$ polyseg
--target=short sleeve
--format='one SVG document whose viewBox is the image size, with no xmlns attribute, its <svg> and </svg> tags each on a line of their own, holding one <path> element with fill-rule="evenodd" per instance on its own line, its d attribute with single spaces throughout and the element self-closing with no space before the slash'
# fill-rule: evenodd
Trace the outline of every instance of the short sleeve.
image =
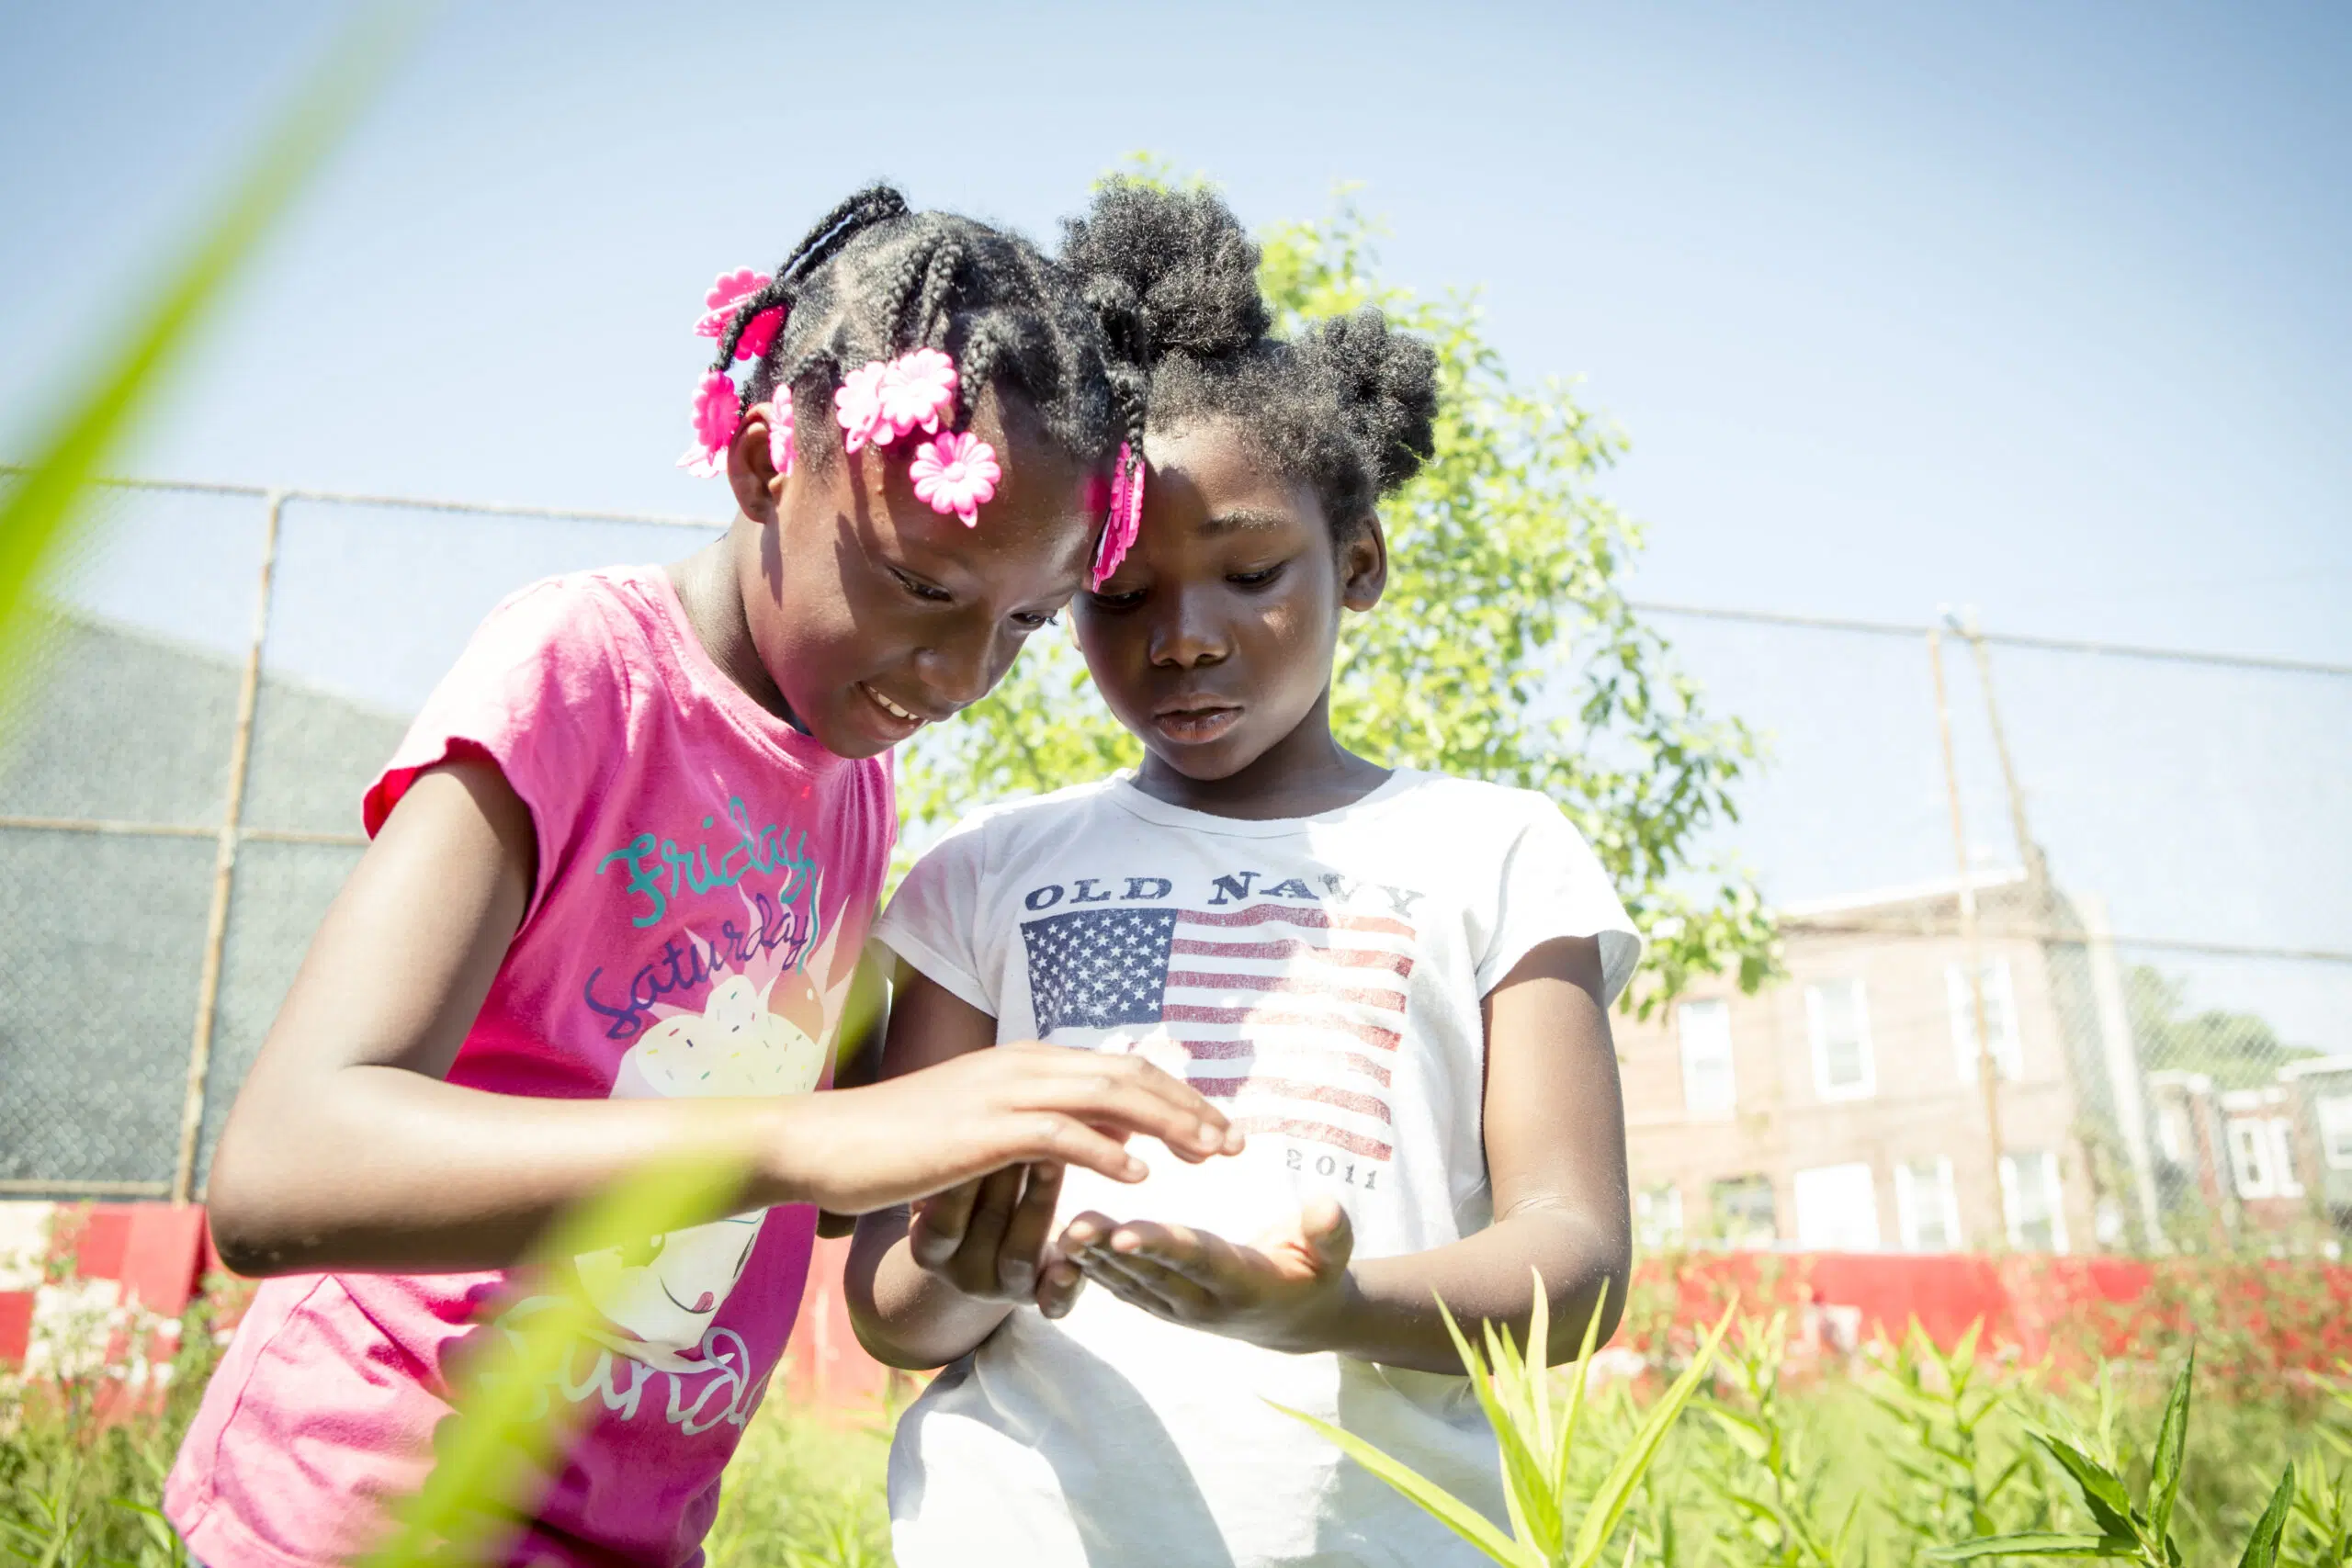
<svg viewBox="0 0 2352 1568">
<path fill-rule="evenodd" d="M 1604 1006 L 1613 1003 L 1637 967 L 1643 943 L 1598 858 L 1585 840 L 1549 800 L 1531 794 L 1522 795 L 1521 825 L 1505 856 L 1500 881 L 1498 911 L 1486 951 L 1479 955 L 1476 979 L 1481 997 L 1492 991 L 1529 953 L 1543 942 L 1561 937 L 1596 937 L 1600 949 Z"/>
<path fill-rule="evenodd" d="M 362 798 L 364 829 L 374 838 L 420 773 L 454 760 L 481 757 L 494 764 L 531 813 L 537 849 L 537 873 L 526 920 L 537 908 L 587 807 L 628 742 L 628 696 L 605 608 L 579 578 L 545 581 L 519 591 L 492 610 L 419 712 L 392 757 Z"/>
<path fill-rule="evenodd" d="M 996 984 L 988 976 L 977 945 L 987 837 L 985 818 L 967 818 L 927 850 L 910 871 L 877 923 L 873 940 L 935 983 L 991 1018 L 1001 1017 Z"/>
</svg>

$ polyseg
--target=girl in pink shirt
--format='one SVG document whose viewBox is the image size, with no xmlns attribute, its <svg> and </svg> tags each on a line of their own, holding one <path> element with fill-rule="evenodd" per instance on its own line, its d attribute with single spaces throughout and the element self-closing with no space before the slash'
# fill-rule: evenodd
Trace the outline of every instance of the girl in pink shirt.
<svg viewBox="0 0 2352 1568">
<path fill-rule="evenodd" d="M 450 1366 L 562 1292 L 584 1292 L 601 1326 L 542 1396 L 578 1426 L 509 1554 L 522 1563 L 693 1564 L 717 1505 L 721 1472 L 784 1348 L 822 1211 L 852 1215 L 941 1190 L 1020 1161 L 1141 1179 L 1124 1135 L 1148 1134 L 1191 1160 L 1239 1146 L 1221 1114 L 1154 1068 L 1047 1048 L 983 1053 L 885 1085 L 823 1094 L 895 832 L 889 748 L 987 694 L 1031 632 L 1114 562 L 1102 544 L 1140 418 L 1140 374 L 1109 344 L 1069 278 L 1024 241 L 874 188 L 843 202 L 775 273 L 724 276 L 707 302 L 718 358 L 696 392 L 691 468 L 728 477 L 740 514 L 724 538 L 674 566 L 606 570 L 537 583 L 498 607 L 427 705 L 363 805 L 372 844 L 322 924 L 222 1134 L 209 1190 L 216 1244 L 238 1271 L 269 1276 L 209 1389 L 167 1486 L 166 1511 L 200 1560 L 305 1568 L 349 1560 L 380 1537 L 386 1504 L 421 1483 L 449 1404 Z M 741 1155 L 751 1173 L 743 1213 L 545 1270 L 515 1268 L 553 1216 L 651 1156 L 715 1147 Z"/>
</svg>

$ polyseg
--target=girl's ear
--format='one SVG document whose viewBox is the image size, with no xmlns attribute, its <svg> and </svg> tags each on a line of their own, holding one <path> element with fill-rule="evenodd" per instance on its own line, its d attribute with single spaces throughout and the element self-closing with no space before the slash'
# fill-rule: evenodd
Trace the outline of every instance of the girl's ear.
<svg viewBox="0 0 2352 1568">
<path fill-rule="evenodd" d="M 763 402 L 747 412 L 729 448 L 728 476 L 734 497 L 743 515 L 752 522 L 765 525 L 776 523 L 785 478 L 776 471 L 771 449 L 770 431 L 772 410 Z"/>
<path fill-rule="evenodd" d="M 1367 512 L 1353 526 L 1340 546 L 1340 602 L 1343 608 L 1363 613 L 1377 605 L 1385 592 L 1388 566 L 1388 557 L 1384 530 L 1376 512 Z"/>
</svg>

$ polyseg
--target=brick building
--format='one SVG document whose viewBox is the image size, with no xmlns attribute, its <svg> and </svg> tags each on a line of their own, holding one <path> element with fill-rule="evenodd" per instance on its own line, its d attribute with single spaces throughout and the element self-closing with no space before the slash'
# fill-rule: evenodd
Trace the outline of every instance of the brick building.
<svg viewBox="0 0 2352 1568">
<path fill-rule="evenodd" d="M 1627 1107 L 1637 1231 L 1650 1247 L 1683 1243 L 1814 1249 L 1944 1251 L 1993 1243 L 2054 1252 L 2128 1242 L 2134 1170 L 2148 1171 L 2145 1139 L 2122 1134 L 2142 1124 L 2139 1077 L 2113 985 L 2098 985 L 2093 965 L 2113 958 L 2083 940 L 2054 942 L 2021 873 L 1976 879 L 1986 1033 L 1993 1043 L 2001 1155 L 1993 1160 L 1957 880 L 1782 909 L 1784 978 L 1748 997 L 1725 981 L 1706 982 L 1648 1021 L 1615 1021 Z"/>
<path fill-rule="evenodd" d="M 2287 1062 L 2268 1082 L 2225 1089 L 2204 1072 L 2169 1071 L 2148 1075 L 2159 1168 L 2170 1208 L 2222 1242 L 2332 1242 L 2352 1230 L 2352 1055 L 2312 1056 Z"/>
</svg>

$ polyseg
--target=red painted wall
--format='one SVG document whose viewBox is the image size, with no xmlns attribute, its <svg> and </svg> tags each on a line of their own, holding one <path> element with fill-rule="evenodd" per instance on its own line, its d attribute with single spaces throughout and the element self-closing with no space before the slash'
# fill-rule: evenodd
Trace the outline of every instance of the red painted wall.
<svg viewBox="0 0 2352 1568">
<path fill-rule="evenodd" d="M 2324 1371 L 2352 1354 L 2352 1269 L 2308 1262 L 2228 1262 L 2007 1256 L 1718 1253 L 1650 1258 L 1639 1269 L 1631 1325 L 1671 1304 L 1673 1319 L 1684 1325 L 1713 1319 L 1734 1292 L 1752 1309 L 1798 1304 L 1836 1310 L 1862 1332 L 1899 1335 L 1913 1317 L 1947 1348 L 1980 1318 L 1988 1345 L 2012 1348 L 2027 1360 L 2093 1348 L 2128 1354 L 2138 1334 L 2151 1326 L 2216 1336 L 2272 1365 Z M 153 1312 L 175 1314 L 190 1303 L 205 1277 L 218 1269 L 198 1208 L 132 1204 L 96 1206 L 75 1234 L 55 1238 L 81 1278 L 121 1280 L 127 1294 Z M 841 1288 L 848 1241 L 819 1241 L 796 1327 L 772 1394 L 799 1406 L 859 1411 L 910 1391 L 912 1384 L 864 1355 L 850 1326 Z M 31 1322 L 33 1295 L 0 1292 L 0 1361 L 22 1360 Z"/>
</svg>

